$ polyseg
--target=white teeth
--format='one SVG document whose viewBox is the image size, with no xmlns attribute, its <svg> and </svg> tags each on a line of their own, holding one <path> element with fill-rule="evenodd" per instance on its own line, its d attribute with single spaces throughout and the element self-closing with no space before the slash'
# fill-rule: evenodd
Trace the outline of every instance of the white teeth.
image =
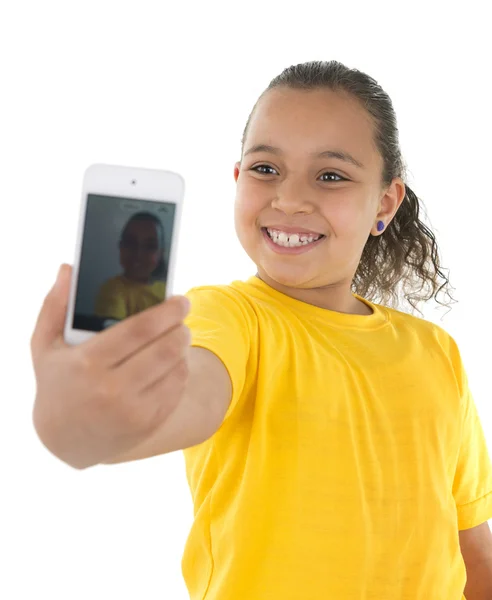
<svg viewBox="0 0 492 600">
<path fill-rule="evenodd" d="M 284 232 L 271 229 L 267 229 L 270 238 L 277 244 L 284 247 L 297 247 L 311 243 L 317 240 L 323 236 L 316 234 L 288 234 Z"/>
</svg>

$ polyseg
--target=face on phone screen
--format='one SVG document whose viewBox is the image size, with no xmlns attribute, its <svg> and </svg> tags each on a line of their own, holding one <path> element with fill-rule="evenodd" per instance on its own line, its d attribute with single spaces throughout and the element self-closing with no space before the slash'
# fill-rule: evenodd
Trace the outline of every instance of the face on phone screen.
<svg viewBox="0 0 492 600">
<path fill-rule="evenodd" d="M 78 277 L 77 281 L 73 325 L 74 329 L 97 332 L 159 303 L 165 299 L 169 257 L 174 227 L 176 208 L 175 203 L 88 194 Z"/>
</svg>

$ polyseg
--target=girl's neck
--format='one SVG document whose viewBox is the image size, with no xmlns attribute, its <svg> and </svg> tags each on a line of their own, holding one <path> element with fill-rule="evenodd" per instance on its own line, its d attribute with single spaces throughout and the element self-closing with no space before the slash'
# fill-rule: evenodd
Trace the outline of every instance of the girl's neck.
<svg viewBox="0 0 492 600">
<path fill-rule="evenodd" d="M 124 272 L 123 277 L 132 283 L 143 285 L 147 285 L 151 283 L 150 279 L 149 278 L 145 279 L 137 279 L 130 277 L 125 273 Z"/>
<path fill-rule="evenodd" d="M 273 280 L 263 273 L 261 274 L 257 273 L 256 276 L 272 288 L 290 297 L 305 303 L 324 309 L 347 314 L 364 315 L 370 315 L 374 313 L 368 306 L 353 296 L 349 284 L 343 282 L 329 286 L 307 289 L 285 286 Z"/>
</svg>

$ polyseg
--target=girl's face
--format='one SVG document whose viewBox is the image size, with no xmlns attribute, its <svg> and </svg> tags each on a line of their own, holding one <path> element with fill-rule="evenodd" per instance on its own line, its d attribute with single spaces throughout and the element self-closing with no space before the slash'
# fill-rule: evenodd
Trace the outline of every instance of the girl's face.
<svg viewBox="0 0 492 600">
<path fill-rule="evenodd" d="M 249 125 L 242 162 L 235 165 L 237 188 L 235 208 L 235 224 L 240 243 L 257 266 L 259 276 L 270 285 L 285 292 L 326 288 L 348 291 L 370 232 L 377 234 L 377 219 L 383 219 L 386 228 L 404 197 L 405 191 L 403 180 L 397 178 L 386 191 L 381 188 L 382 159 L 373 142 L 373 123 L 365 110 L 351 97 L 327 90 L 304 91 L 281 88 L 269 91 L 259 102 Z"/>
<path fill-rule="evenodd" d="M 151 221 L 142 221 L 131 221 L 123 236 L 120 246 L 120 262 L 126 277 L 132 280 L 144 283 L 148 281 L 153 271 L 157 268 L 161 255 L 161 251 L 159 247 L 159 238 L 156 224 Z"/>
</svg>

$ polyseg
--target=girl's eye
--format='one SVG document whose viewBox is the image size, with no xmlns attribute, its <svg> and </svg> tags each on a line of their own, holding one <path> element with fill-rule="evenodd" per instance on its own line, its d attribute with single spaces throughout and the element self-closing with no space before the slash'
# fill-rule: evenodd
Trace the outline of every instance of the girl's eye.
<svg viewBox="0 0 492 600">
<path fill-rule="evenodd" d="M 269 175 L 278 174 L 276 170 L 272 167 L 268 165 L 258 165 L 250 169 L 260 174 Z M 335 182 L 346 181 L 346 179 L 337 174 L 333 172 L 325 172 L 321 177 L 322 182 Z M 330 178 L 335 177 L 339 179 Z"/>
<path fill-rule="evenodd" d="M 326 172 L 321 176 L 321 180 L 325 182 L 332 182 L 345 181 L 345 178 L 342 177 L 335 173 L 331 172 Z M 325 179 L 326 176 L 334 176 L 338 178 L 338 180 L 330 179 Z"/>
<path fill-rule="evenodd" d="M 260 174 L 265 174 L 269 175 L 273 174 L 277 174 L 277 172 L 274 168 L 267 165 L 258 165 L 250 169 Z M 275 173 L 268 172 L 269 169 Z"/>
</svg>

